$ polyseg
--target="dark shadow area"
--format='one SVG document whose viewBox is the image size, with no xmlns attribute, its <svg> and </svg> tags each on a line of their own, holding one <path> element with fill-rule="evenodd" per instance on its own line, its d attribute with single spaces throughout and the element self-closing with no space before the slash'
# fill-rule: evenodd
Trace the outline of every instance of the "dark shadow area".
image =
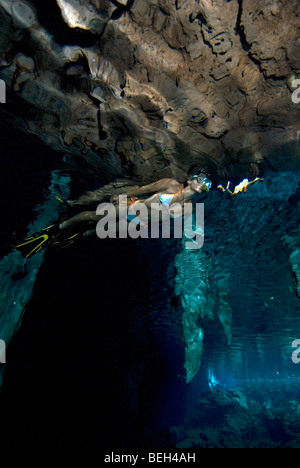
<svg viewBox="0 0 300 468">
<path fill-rule="evenodd" d="M 49 185 L 51 170 L 61 167 L 61 155 L 46 147 L 42 141 L 35 137 L 14 129 L 7 123 L 5 114 L 0 113 L 1 138 L 0 145 L 2 169 L 0 179 L 0 187 L 2 195 L 0 204 L 2 217 L 5 222 L 1 222 L 0 237 L 0 257 L 8 253 L 17 238 L 19 239 L 26 234 L 25 229 L 27 224 L 34 219 L 36 215 L 34 211 L 36 204 L 42 202 L 45 195 L 45 191 Z"/>
<path fill-rule="evenodd" d="M 97 36 L 89 31 L 78 28 L 70 28 L 65 22 L 62 17 L 60 8 L 54 0 L 43 0 L 42 2 L 38 0 L 29 0 L 35 6 L 40 24 L 52 35 L 55 41 L 61 46 L 68 45 L 76 45 L 82 47 L 91 47 L 97 41 Z"/>
<path fill-rule="evenodd" d="M 95 447 L 115 450 L 128 447 L 171 446 L 172 442 L 164 426 L 170 419 L 169 413 L 173 413 L 174 422 L 179 422 L 184 406 L 176 408 L 177 398 L 164 409 L 163 405 L 170 382 L 174 382 L 174 392 L 181 394 L 185 386 L 184 381 L 177 383 L 176 366 L 170 368 L 168 361 L 174 360 L 174 356 L 163 355 L 164 337 L 153 333 L 147 307 L 150 301 L 151 277 L 143 268 L 141 252 L 133 240 L 123 240 L 116 245 L 116 240 L 101 241 L 96 239 L 62 252 L 48 252 L 37 279 L 33 297 L 26 310 L 21 328 L 15 335 L 9 347 L 0 400 L 0 415 L 4 431 L 1 435 L 2 444 L 12 447 Z M 159 241 L 151 245 L 146 256 L 154 256 L 159 245 Z"/>
</svg>

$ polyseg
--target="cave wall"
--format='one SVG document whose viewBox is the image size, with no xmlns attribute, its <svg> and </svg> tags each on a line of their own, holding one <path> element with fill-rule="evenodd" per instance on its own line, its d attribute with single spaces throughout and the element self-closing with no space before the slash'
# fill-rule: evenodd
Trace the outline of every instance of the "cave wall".
<svg viewBox="0 0 300 468">
<path fill-rule="evenodd" d="M 50 146 L 87 162 L 92 171 L 101 171 L 109 176 L 136 176 L 145 182 L 170 175 L 183 181 L 190 164 L 204 162 L 210 171 L 220 176 L 237 172 L 243 175 L 256 175 L 267 160 L 274 167 L 278 167 L 278 146 L 297 141 L 300 106 L 292 102 L 292 83 L 300 74 L 300 33 L 299 18 L 300 6 L 298 0 L 198 0 L 122 0 L 47 0 L 42 2 L 21 0 L 0 0 L 1 31 L 0 36 L 0 78 L 6 82 L 8 93 L 7 104 L 1 108 L 15 125 L 41 138 Z M 299 148 L 294 156 L 299 158 Z"/>
</svg>

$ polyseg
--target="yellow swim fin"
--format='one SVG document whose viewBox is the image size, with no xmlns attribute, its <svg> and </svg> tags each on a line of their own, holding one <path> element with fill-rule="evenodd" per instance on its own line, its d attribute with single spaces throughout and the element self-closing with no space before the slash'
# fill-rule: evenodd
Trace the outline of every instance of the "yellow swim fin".
<svg viewBox="0 0 300 468">
<path fill-rule="evenodd" d="M 79 233 L 75 233 L 77 234 L 72 234 L 71 236 L 67 237 L 58 236 L 57 240 L 54 240 L 51 245 L 56 248 L 59 249 L 63 249 L 70 246 L 70 245 L 74 244 L 75 240 L 77 240 Z"/>
<path fill-rule="evenodd" d="M 53 224 L 34 234 L 24 239 L 24 241 L 16 246 L 16 249 L 20 251 L 25 258 L 28 258 L 35 254 L 39 252 L 45 247 L 49 240 L 53 240 L 57 236 L 59 232 L 59 228 L 57 224 Z"/>
<path fill-rule="evenodd" d="M 44 247 L 48 246 L 52 246 L 56 248 L 64 248 L 74 243 L 76 239 L 79 235 L 79 233 L 72 234 L 59 230 L 59 224 L 53 224 L 34 234 L 24 239 L 24 241 L 16 246 L 16 249 L 20 251 L 25 258 L 28 258 L 37 253 L 41 251 Z"/>
</svg>

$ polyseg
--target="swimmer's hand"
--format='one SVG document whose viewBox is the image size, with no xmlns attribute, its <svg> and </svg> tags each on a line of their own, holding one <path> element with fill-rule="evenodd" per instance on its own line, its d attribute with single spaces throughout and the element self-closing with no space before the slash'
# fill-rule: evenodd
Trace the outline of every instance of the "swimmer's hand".
<svg viewBox="0 0 300 468">
<path fill-rule="evenodd" d="M 125 196 L 127 197 L 127 200 L 129 205 L 138 198 L 135 196 L 130 196 L 127 194 L 119 194 L 119 195 L 115 195 L 110 198 L 110 202 L 114 204 L 119 204 L 119 199 L 120 195 Z"/>
<path fill-rule="evenodd" d="M 115 195 L 111 197 L 110 200 L 111 203 L 116 204 L 119 202 L 119 195 Z"/>
</svg>

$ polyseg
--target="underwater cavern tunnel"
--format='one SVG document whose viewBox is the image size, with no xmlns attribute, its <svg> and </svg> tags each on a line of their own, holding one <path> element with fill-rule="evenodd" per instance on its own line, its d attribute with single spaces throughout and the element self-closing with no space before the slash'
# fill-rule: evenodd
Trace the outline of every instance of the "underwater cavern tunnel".
<svg viewBox="0 0 300 468">
<path fill-rule="evenodd" d="M 7 90 L 0 106 L 2 173 L 1 178 L 0 341 L 6 344 L 5 362 L 1 363 L 0 419 L 2 445 L 17 447 L 98 447 L 109 451 L 129 448 L 300 447 L 300 368 L 295 340 L 300 340 L 300 111 L 295 84 L 300 75 L 299 1 L 295 0 L 244 1 L 200 0 L 126 0 L 120 1 L 100 0 L 0 0 L 0 77 Z M 16 247 L 24 238 L 85 209 L 84 204 L 70 208 L 64 202 L 105 186 L 143 186 L 169 177 L 183 184 L 192 165 L 204 167 L 213 183 L 210 192 L 196 196 L 192 203 L 204 203 L 204 246 L 199 249 L 186 249 L 182 238 L 82 239 L 65 249 L 48 248 L 26 259 Z M 261 179 L 235 195 L 217 188 L 231 182 L 231 190 L 245 180 L 251 181 Z"/>
</svg>

